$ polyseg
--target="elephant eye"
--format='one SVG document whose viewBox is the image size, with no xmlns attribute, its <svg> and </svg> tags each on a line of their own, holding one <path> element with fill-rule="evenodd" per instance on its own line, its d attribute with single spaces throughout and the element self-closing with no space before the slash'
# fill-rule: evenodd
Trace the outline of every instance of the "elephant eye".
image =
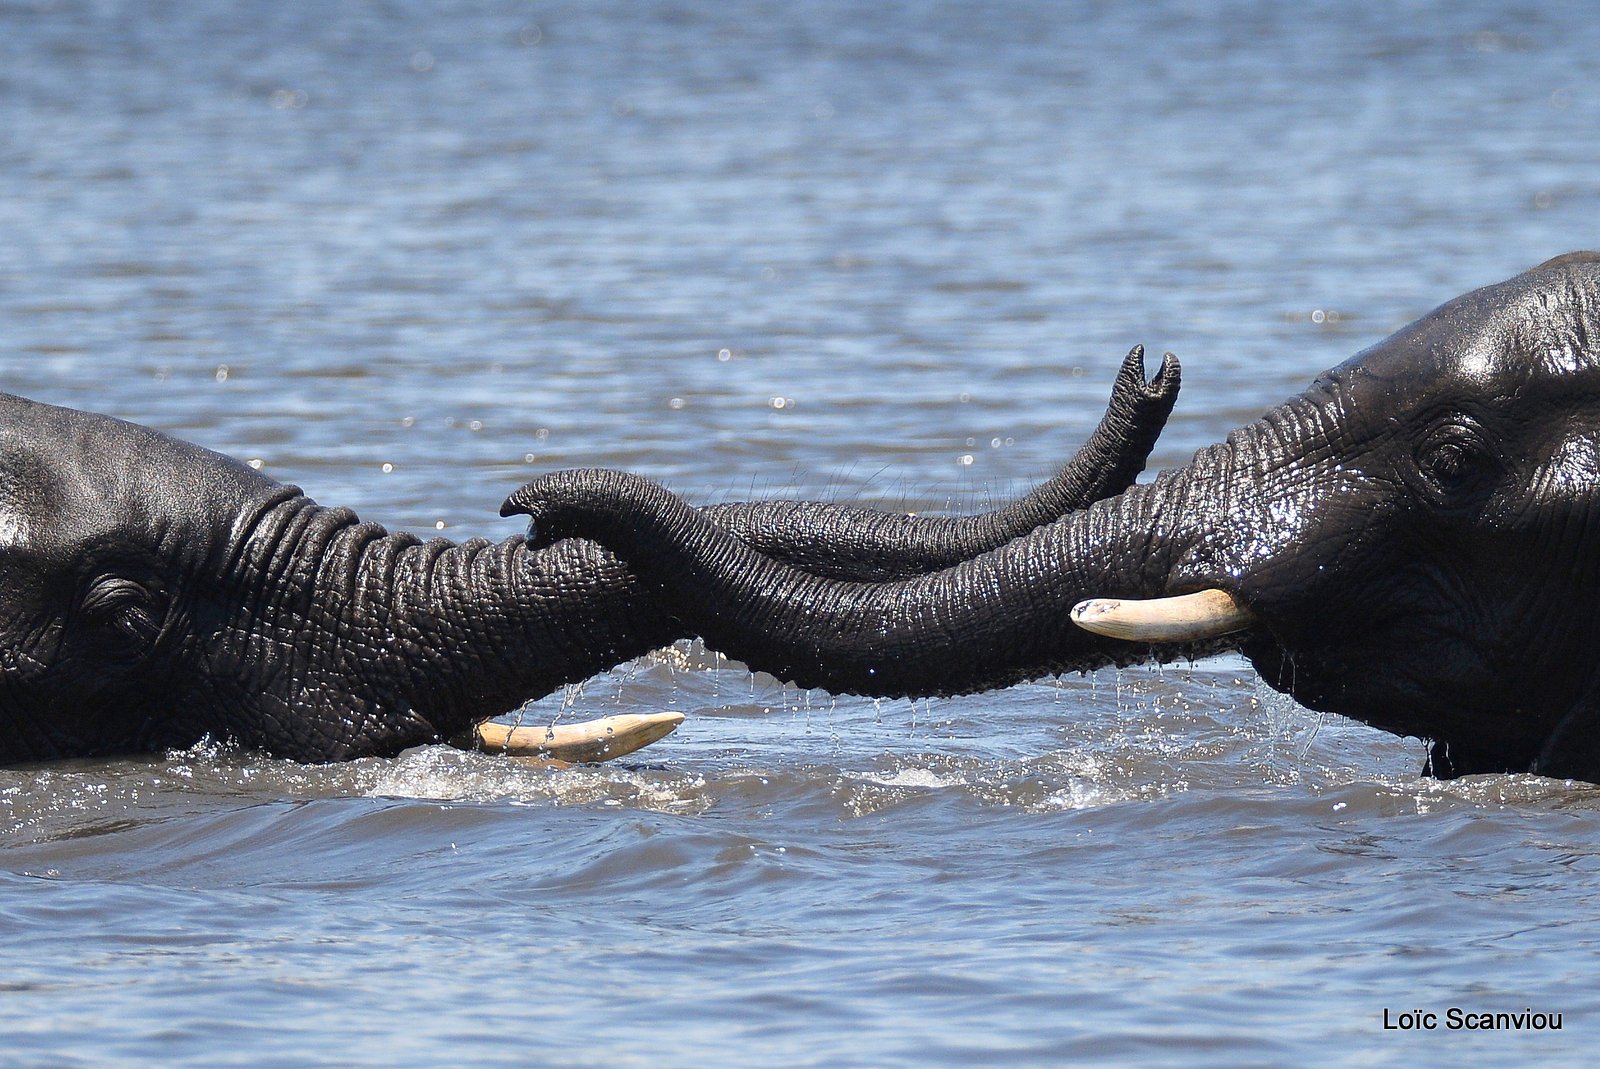
<svg viewBox="0 0 1600 1069">
<path fill-rule="evenodd" d="M 1439 444 L 1426 458 L 1428 474 L 1438 483 L 1446 485 L 1459 481 L 1470 473 L 1473 461 L 1472 452 L 1455 441 Z"/>
<path fill-rule="evenodd" d="M 160 601 L 152 591 L 136 581 L 122 577 L 108 576 L 97 579 L 83 596 L 82 608 L 91 621 L 111 635 L 135 647 L 142 648 L 152 644 L 160 633 Z"/>
<path fill-rule="evenodd" d="M 1493 455 L 1476 424 L 1462 417 L 1457 417 L 1436 426 L 1424 439 L 1417 453 L 1417 466 L 1432 489 L 1453 501 L 1487 484 L 1494 468 Z"/>
</svg>

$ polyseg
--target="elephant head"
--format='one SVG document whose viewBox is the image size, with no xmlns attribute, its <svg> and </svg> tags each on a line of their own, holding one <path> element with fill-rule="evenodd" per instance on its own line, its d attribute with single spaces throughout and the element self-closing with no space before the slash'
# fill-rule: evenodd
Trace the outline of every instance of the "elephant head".
<svg viewBox="0 0 1600 1069">
<path fill-rule="evenodd" d="M 185 747 L 207 736 L 302 760 L 321 761 L 395 752 L 407 746 L 458 737 L 483 720 L 679 638 L 676 617 L 609 552 L 580 540 L 536 551 L 523 540 L 425 541 L 363 522 L 347 509 L 328 508 L 236 461 L 122 420 L 0 395 L 0 763 Z M 799 502 L 717 506 L 711 514 L 769 555 L 847 578 L 898 576 L 946 566 L 1129 485 L 1140 469 L 1176 398 L 1179 368 L 1171 359 L 1149 384 L 1137 350 L 1124 362 L 1108 413 L 1088 444 L 1059 475 L 1014 505 L 989 516 L 936 520 Z"/>
<path fill-rule="evenodd" d="M 1600 779 L 1600 440 L 1600 254 L 1574 253 L 1456 299 L 1319 377 L 1309 388 L 1176 469 L 942 571 L 872 583 L 824 580 L 755 553 L 654 485 L 621 472 L 557 472 L 512 495 L 505 511 L 527 513 L 539 545 L 577 534 L 610 546 L 711 645 L 752 666 L 808 686 L 875 695 L 934 695 L 976 690 L 1055 673 L 1236 647 L 1270 683 L 1312 708 L 1340 713 L 1396 733 L 1434 739 L 1429 767 L 1437 775 L 1516 769 Z"/>
</svg>

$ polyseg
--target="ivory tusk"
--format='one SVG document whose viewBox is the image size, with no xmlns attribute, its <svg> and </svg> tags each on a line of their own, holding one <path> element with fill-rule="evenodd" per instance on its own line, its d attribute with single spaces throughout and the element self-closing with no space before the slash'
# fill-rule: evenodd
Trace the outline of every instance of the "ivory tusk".
<svg viewBox="0 0 1600 1069">
<path fill-rule="evenodd" d="M 1256 621 L 1255 614 L 1231 595 L 1219 589 L 1209 589 L 1185 595 L 1147 600 L 1119 599 L 1090 599 L 1079 603 L 1071 611 L 1072 622 L 1091 632 L 1119 639 L 1157 643 L 1193 641 L 1221 636 L 1246 629 Z"/>
<path fill-rule="evenodd" d="M 453 740 L 452 745 L 520 757 L 533 757 L 580 763 L 604 761 L 633 752 L 670 734 L 685 719 L 682 713 L 665 712 L 648 714 L 624 714 L 571 724 L 532 725 L 515 727 L 490 721 L 478 724 L 469 738 Z"/>
</svg>

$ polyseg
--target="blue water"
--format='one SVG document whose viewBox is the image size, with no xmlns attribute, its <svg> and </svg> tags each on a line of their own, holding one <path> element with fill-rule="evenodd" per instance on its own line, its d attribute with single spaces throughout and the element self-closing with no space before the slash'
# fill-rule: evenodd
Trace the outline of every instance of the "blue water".
<svg viewBox="0 0 1600 1069">
<path fill-rule="evenodd" d="M 0 389 L 137 420 L 229 453 L 390 526 L 458 537 L 515 533 L 494 511 L 531 474 L 575 464 L 637 468 L 698 501 L 801 494 L 928 510 L 981 508 L 1046 474 L 1094 425 L 1121 355 L 1136 341 L 1184 358 L 1185 392 L 1154 462 L 1167 467 L 1439 302 L 1573 248 L 1600 244 L 1600 32 L 1584 4 L 1392 4 L 806 3 L 168 4 L 0 2 Z M 0 772 L 0 1065 L 731 1066 L 1580 1064 L 1600 1033 L 1593 920 L 1600 902 L 1600 796 L 1584 785 L 1504 775 L 1442 785 L 1419 779 L 1422 745 L 1303 710 L 1264 690 L 1240 660 L 1051 680 L 960 700 L 882 703 L 794 691 L 685 644 L 532 706 L 529 718 L 678 709 L 680 732 L 622 765 L 551 773 L 437 748 L 336 767 L 302 767 L 216 746 L 154 758 Z M 1386 1031 L 1384 1012 L 1560 1012 L 1561 1032 Z"/>
</svg>

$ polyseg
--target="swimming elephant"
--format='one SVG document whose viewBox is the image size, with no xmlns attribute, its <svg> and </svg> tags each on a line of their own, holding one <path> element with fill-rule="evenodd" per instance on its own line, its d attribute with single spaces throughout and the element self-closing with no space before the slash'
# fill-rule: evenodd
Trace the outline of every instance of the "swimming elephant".
<svg viewBox="0 0 1600 1069">
<path fill-rule="evenodd" d="M 713 648 L 802 686 L 881 696 L 965 693 L 1065 671 L 1238 648 L 1269 683 L 1308 706 L 1432 741 L 1428 770 L 1438 776 L 1522 770 L 1600 781 L 1600 253 L 1573 253 L 1452 301 L 1316 379 L 1311 387 L 1172 471 L 947 569 L 884 583 L 822 580 L 750 550 L 652 483 L 624 473 L 585 471 L 546 475 L 510 497 L 504 511 L 529 515 L 536 545 L 579 534 L 610 546 Z"/>
<path fill-rule="evenodd" d="M 246 465 L 142 426 L 0 394 L 0 763 L 181 748 L 209 737 L 308 762 L 391 754 L 411 745 L 459 738 L 490 717 L 675 640 L 682 633 L 669 606 L 653 598 L 617 559 L 591 543 L 573 541 L 535 551 L 519 536 L 500 542 L 423 540 L 360 521 L 347 509 L 325 508 Z M 1150 383 L 1137 349 L 1121 365 L 1110 407 L 1086 445 L 1056 477 L 1011 506 L 983 517 L 924 518 L 802 502 L 718 505 L 707 514 L 765 553 L 830 576 L 881 578 L 946 566 L 1126 487 L 1139 472 L 1176 399 L 1180 368 L 1169 357 Z M 479 736 L 508 746 L 504 732 Z"/>
</svg>

